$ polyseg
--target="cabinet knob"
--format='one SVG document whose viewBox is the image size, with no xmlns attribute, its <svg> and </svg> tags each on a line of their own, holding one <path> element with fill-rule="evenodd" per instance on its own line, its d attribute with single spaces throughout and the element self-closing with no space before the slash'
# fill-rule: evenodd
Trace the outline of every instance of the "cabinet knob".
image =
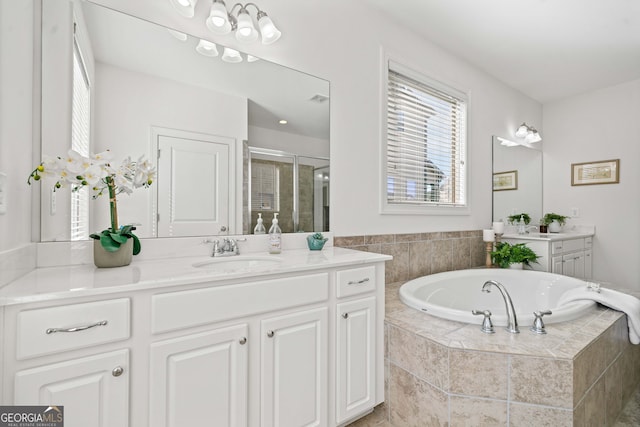
<svg viewBox="0 0 640 427">
<path fill-rule="evenodd" d="M 247 340 L 247 338 L 245 337 L 243 337 L 239 339 L 239 343 L 242 345 L 246 344 Z"/>
<path fill-rule="evenodd" d="M 272 338 L 274 335 L 275 334 L 273 330 L 269 330 L 268 332 L 267 330 L 267 336 L 270 338 Z"/>
<path fill-rule="evenodd" d="M 124 372 L 124 368 L 120 367 L 122 366 L 118 366 L 112 370 L 112 374 L 114 377 L 118 377 L 122 375 Z"/>
<path fill-rule="evenodd" d="M 349 317 L 349 314 L 347 313 L 343 313 L 342 316 L 345 320 L 346 319 Z"/>
</svg>

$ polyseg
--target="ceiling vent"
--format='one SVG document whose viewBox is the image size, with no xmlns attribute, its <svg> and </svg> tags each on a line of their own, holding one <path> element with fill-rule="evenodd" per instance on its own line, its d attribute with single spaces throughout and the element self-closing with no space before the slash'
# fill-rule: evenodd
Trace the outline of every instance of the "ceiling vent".
<svg viewBox="0 0 640 427">
<path fill-rule="evenodd" d="M 321 104 L 329 100 L 329 97 L 324 95 L 318 94 L 315 95 L 309 99 L 310 101 Z"/>
</svg>

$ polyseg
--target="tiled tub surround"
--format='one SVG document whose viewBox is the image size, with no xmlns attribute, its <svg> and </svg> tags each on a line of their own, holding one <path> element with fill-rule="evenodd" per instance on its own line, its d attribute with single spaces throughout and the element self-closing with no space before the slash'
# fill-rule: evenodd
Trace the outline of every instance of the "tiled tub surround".
<svg viewBox="0 0 640 427">
<path fill-rule="evenodd" d="M 543 426 L 611 426 L 640 382 L 640 346 L 633 346 L 628 342 L 626 318 L 622 313 L 601 307 L 592 313 L 574 321 L 547 325 L 548 335 L 535 335 L 528 330 L 529 325 L 521 325 L 521 334 L 513 335 L 498 326 L 494 335 L 481 334 L 479 326 L 439 319 L 405 306 L 398 298 L 399 283 L 387 284 L 386 313 L 386 365 L 388 380 L 384 416 L 392 426 L 524 426 L 533 423 Z"/>
<path fill-rule="evenodd" d="M 482 239 L 482 230 L 468 231 L 375 235 L 334 237 L 334 246 L 384 254 L 393 256 L 393 260 L 386 263 L 386 283 L 390 283 L 409 280 L 426 275 L 442 272 L 484 266 L 485 262 L 485 245 Z"/>
</svg>

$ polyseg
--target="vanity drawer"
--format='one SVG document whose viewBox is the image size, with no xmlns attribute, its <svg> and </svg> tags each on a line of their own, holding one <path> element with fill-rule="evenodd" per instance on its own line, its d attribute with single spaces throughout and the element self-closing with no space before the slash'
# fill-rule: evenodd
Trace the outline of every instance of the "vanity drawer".
<svg viewBox="0 0 640 427">
<path fill-rule="evenodd" d="M 152 333 L 159 333 L 272 311 L 324 301 L 328 300 L 328 272 L 319 274 L 300 276 L 230 285 L 159 294 L 152 297 Z"/>
<path fill-rule="evenodd" d="M 585 238 L 580 238 L 578 239 L 572 239 L 568 240 L 556 241 L 552 242 L 552 254 L 565 253 L 579 250 L 583 250 L 585 246 Z"/>
<path fill-rule="evenodd" d="M 336 293 L 338 298 L 369 292 L 375 290 L 376 286 L 376 279 L 375 266 L 368 266 L 366 267 L 337 271 L 337 289 Z"/>
<path fill-rule="evenodd" d="M 87 347 L 127 339 L 130 335 L 130 301 L 126 298 L 120 299 L 85 303 L 22 311 L 17 315 L 17 360 L 24 359 L 58 352 Z"/>
<path fill-rule="evenodd" d="M 593 248 L 592 247 L 593 243 L 593 239 L 592 237 L 588 237 L 584 239 L 584 245 L 585 249 Z"/>
</svg>

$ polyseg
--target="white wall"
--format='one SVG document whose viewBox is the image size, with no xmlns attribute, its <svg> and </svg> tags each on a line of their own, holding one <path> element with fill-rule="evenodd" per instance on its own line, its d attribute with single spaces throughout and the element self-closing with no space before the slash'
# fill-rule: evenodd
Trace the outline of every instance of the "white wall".
<svg viewBox="0 0 640 427">
<path fill-rule="evenodd" d="M 25 181 L 35 166 L 32 162 L 33 114 L 33 83 L 34 9 L 31 2 L 14 2 L 0 1 L 0 172 L 7 174 L 3 197 L 5 201 L 7 209 L 5 214 L 0 214 L 0 252 L 21 247 L 31 242 L 31 190 Z"/>
<path fill-rule="evenodd" d="M 576 223 L 595 225 L 596 231 L 594 242 L 594 279 L 613 283 L 616 287 L 640 289 L 640 167 L 640 145 L 637 140 L 640 132 L 640 79 L 544 105 L 544 210 L 571 216 L 571 208 L 579 208 L 579 217 L 570 219 L 569 224 Z M 571 164 L 620 158 L 620 184 L 571 186 Z"/>
<path fill-rule="evenodd" d="M 229 137 L 236 140 L 238 155 L 241 149 L 241 142 L 248 137 L 248 104 L 246 98 L 224 94 L 108 65 L 96 63 L 95 97 L 101 101 L 95 106 L 95 142 L 94 151 L 99 152 L 109 148 L 116 156 L 117 165 L 129 154 L 134 161 L 143 154 L 153 161 L 151 130 L 153 126 L 205 134 Z M 117 198 L 120 224 L 137 223 L 143 224 L 136 232 L 141 237 L 149 237 L 152 229 L 143 225 L 150 223 L 153 190 L 140 189 L 128 196 L 123 194 Z M 94 223 L 91 229 L 102 229 L 109 225 L 108 200 L 92 201 L 92 207 L 101 202 L 102 208 L 95 209 Z M 192 190 L 197 191 L 201 188 L 195 183 Z"/>
<path fill-rule="evenodd" d="M 477 229 L 488 226 L 491 221 L 491 138 L 493 134 L 510 137 L 516 126 L 524 121 L 541 129 L 542 110 L 539 104 L 425 40 L 414 35 L 377 12 L 353 1 L 325 0 L 285 0 L 264 4 L 265 9 L 283 32 L 283 37 L 276 44 L 264 47 L 258 42 L 248 45 L 240 45 L 230 36 L 215 36 L 206 29 L 201 19 L 188 20 L 167 8 L 168 2 L 152 0 L 129 1 L 125 0 L 98 0 L 102 4 L 224 44 L 237 47 L 256 55 L 328 80 L 331 84 L 331 167 L 332 171 L 331 228 L 337 235 L 343 235 Z M 378 211 L 379 201 L 380 129 L 381 47 L 419 71 L 470 93 L 469 126 L 470 194 L 471 212 L 470 216 L 414 216 L 380 215 Z M 206 14 L 209 2 L 199 2 L 196 12 Z"/>
<path fill-rule="evenodd" d="M 248 139 L 249 146 L 279 150 L 306 156 L 317 157 L 329 157 L 329 141 L 325 140 L 276 130 L 253 126 L 249 126 Z"/>
</svg>

